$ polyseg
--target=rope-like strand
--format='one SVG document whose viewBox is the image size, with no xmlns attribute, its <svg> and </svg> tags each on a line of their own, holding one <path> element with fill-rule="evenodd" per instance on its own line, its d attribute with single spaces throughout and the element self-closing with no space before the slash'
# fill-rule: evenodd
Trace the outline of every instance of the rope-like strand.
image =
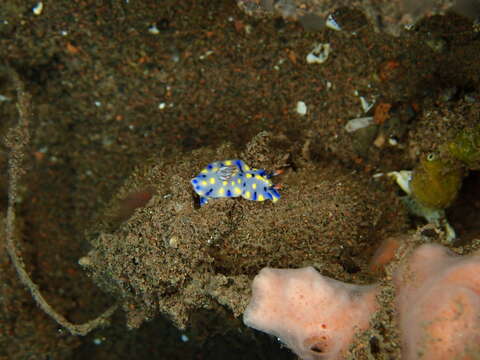
<svg viewBox="0 0 480 360">
<path fill-rule="evenodd" d="M 29 141 L 30 136 L 29 131 L 29 126 L 31 115 L 31 98 L 29 93 L 25 91 L 24 85 L 16 72 L 8 66 L 0 66 L 0 70 L 4 70 L 11 78 L 15 86 L 17 94 L 17 108 L 19 113 L 19 117 L 17 125 L 10 129 L 7 135 L 6 143 L 10 150 L 10 154 L 8 164 L 9 186 L 8 195 L 8 205 L 6 221 L 6 249 L 18 274 L 21 283 L 28 288 L 32 296 L 40 308 L 51 317 L 60 325 L 69 331 L 72 335 L 85 335 L 94 329 L 100 326 L 108 323 L 109 319 L 119 305 L 116 304 L 110 307 L 102 314 L 96 318 L 83 324 L 74 324 L 68 321 L 65 317 L 54 310 L 42 295 L 38 287 L 32 280 L 27 272 L 23 261 L 16 246 L 15 233 L 15 223 L 16 217 L 15 208 L 15 204 L 18 197 L 18 184 L 21 177 L 25 171 L 22 166 L 25 154 L 25 148 Z"/>
</svg>

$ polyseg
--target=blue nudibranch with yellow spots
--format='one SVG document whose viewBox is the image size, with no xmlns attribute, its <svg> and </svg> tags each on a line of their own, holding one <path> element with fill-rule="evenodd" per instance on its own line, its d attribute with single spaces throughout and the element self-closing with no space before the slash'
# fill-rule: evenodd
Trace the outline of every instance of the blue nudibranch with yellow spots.
<svg viewBox="0 0 480 360">
<path fill-rule="evenodd" d="M 195 177 L 191 181 L 194 190 L 200 197 L 200 205 L 205 205 L 210 198 L 234 197 L 241 196 L 246 199 L 250 200 L 259 201 L 270 200 L 274 202 L 278 201 L 280 195 L 273 184 L 269 179 L 274 175 L 262 169 L 251 168 L 241 160 L 231 160 L 217 161 L 209 164 Z"/>
</svg>

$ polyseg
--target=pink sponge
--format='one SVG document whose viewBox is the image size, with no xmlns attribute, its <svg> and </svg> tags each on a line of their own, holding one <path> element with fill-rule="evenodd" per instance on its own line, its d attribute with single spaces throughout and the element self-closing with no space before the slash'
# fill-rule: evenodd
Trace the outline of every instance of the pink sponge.
<svg viewBox="0 0 480 360">
<path fill-rule="evenodd" d="M 279 269 L 265 268 L 255 277 L 252 287 L 252 298 L 244 314 L 243 320 L 246 325 L 278 337 L 283 342 L 300 357 L 305 360 L 327 360 L 342 359 L 352 340 L 356 330 L 367 330 L 369 323 L 370 317 L 377 308 L 376 298 L 377 286 L 361 286 L 344 283 L 321 275 L 312 267 L 297 269 Z"/>
<path fill-rule="evenodd" d="M 414 251 L 407 264 L 400 268 L 394 275 L 395 284 L 398 290 L 397 302 L 400 315 L 400 324 L 402 332 L 403 347 L 403 359 L 408 360 L 420 359 L 425 360 L 436 360 L 459 359 L 463 360 L 480 358 L 480 256 L 459 257 L 453 254 L 440 245 L 429 244 L 421 246 Z"/>
</svg>

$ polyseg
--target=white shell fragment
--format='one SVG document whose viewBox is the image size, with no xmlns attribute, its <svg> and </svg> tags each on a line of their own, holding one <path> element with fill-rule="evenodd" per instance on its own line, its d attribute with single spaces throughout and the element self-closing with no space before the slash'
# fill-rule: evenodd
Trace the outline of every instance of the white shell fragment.
<svg viewBox="0 0 480 360">
<path fill-rule="evenodd" d="M 372 124 L 373 124 L 374 118 L 372 117 L 360 117 L 362 118 L 357 118 L 349 120 L 345 126 L 346 131 L 350 133 L 366 127 Z"/>
<path fill-rule="evenodd" d="M 203 54 L 199 56 L 199 59 L 202 60 L 206 59 L 208 57 L 213 54 L 214 54 L 214 51 L 213 50 L 209 50 L 207 51 Z"/>
<path fill-rule="evenodd" d="M 148 29 L 148 31 L 150 34 L 157 35 L 161 32 L 160 31 L 156 25 L 151 25 Z"/>
<path fill-rule="evenodd" d="M 366 113 L 374 106 L 375 102 L 375 100 L 371 101 L 373 102 L 368 102 L 368 101 L 364 96 L 360 96 L 359 98 L 361 103 L 362 110 Z"/>
<path fill-rule="evenodd" d="M 325 26 L 331 29 L 336 31 L 340 31 L 342 30 L 341 27 L 336 21 L 332 13 L 327 17 L 325 24 Z"/>
<path fill-rule="evenodd" d="M 398 140 L 392 137 L 391 136 L 388 140 L 389 145 L 393 146 L 397 146 L 398 144 Z"/>
<path fill-rule="evenodd" d="M 44 7 L 43 2 L 38 2 L 32 9 L 33 14 L 38 16 L 42 14 L 43 10 Z"/>
<path fill-rule="evenodd" d="M 308 64 L 320 64 L 325 62 L 328 58 L 331 48 L 329 43 L 322 43 L 320 44 L 316 44 L 311 52 L 307 55 L 306 60 Z"/>
<path fill-rule="evenodd" d="M 306 115 L 307 111 L 307 107 L 304 101 L 298 101 L 296 107 L 296 111 L 299 115 L 303 116 Z"/>
</svg>

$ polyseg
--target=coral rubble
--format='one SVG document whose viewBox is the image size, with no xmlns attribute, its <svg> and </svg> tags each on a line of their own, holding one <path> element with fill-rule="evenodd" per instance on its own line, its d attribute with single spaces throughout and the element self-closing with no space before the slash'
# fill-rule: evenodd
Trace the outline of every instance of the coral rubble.
<svg viewBox="0 0 480 360">
<path fill-rule="evenodd" d="M 248 14 L 256 17 L 267 16 L 281 16 L 288 19 L 300 21 L 307 29 L 318 29 L 325 25 L 328 17 L 338 9 L 347 7 L 361 10 L 377 30 L 386 32 L 393 35 L 398 35 L 405 26 L 413 24 L 424 17 L 440 14 L 444 14 L 450 9 L 467 16 L 477 16 L 480 12 L 480 2 L 476 0 L 464 0 L 455 2 L 454 0 L 428 0 L 422 1 L 400 0 L 393 1 L 387 0 L 372 1 L 366 0 L 290 0 L 275 1 L 271 0 L 237 0 L 238 6 Z"/>
</svg>

